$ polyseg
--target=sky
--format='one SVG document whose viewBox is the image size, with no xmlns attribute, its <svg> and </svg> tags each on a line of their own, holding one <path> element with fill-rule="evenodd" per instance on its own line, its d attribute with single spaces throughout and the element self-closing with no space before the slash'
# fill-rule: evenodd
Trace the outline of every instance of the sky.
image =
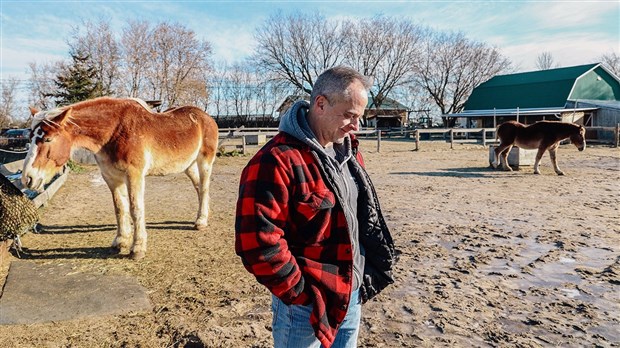
<svg viewBox="0 0 620 348">
<path fill-rule="evenodd" d="M 557 65 L 566 66 L 594 63 L 600 55 L 620 52 L 620 0 L 592 1 L 339 1 L 204 1 L 197 0 L 163 1 L 138 0 L 59 1 L 0 0 L 0 80 L 4 81 L 10 77 L 26 80 L 29 76 L 28 63 L 44 64 L 69 59 L 67 41 L 72 29 L 84 20 L 96 22 L 101 19 L 111 20 L 112 27 L 121 30 L 128 20 L 146 20 L 154 23 L 165 22 L 179 23 L 196 32 L 198 38 L 209 41 L 213 49 L 213 60 L 240 61 L 254 52 L 254 30 L 278 10 L 285 14 L 298 11 L 312 13 L 318 12 L 328 18 L 340 19 L 369 17 L 380 14 L 387 16 L 408 18 L 414 23 L 445 31 L 461 31 L 470 39 L 483 42 L 496 47 L 511 60 L 516 72 L 536 70 L 536 57 L 543 52 L 550 52 Z"/>
</svg>

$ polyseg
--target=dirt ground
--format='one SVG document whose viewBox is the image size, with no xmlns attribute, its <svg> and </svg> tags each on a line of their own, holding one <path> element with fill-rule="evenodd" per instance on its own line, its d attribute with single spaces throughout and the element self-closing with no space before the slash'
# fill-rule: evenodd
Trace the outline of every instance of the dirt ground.
<svg viewBox="0 0 620 348">
<path fill-rule="evenodd" d="M 396 282 L 364 307 L 359 347 L 459 347 L 620 346 L 620 149 L 594 145 L 581 153 L 571 145 L 563 145 L 558 152 L 559 165 L 568 175 L 561 177 L 554 174 L 547 154 L 543 159 L 540 175 L 533 175 L 531 166 L 512 173 L 488 169 L 488 150 L 478 145 L 457 145 L 451 150 L 449 144 L 423 142 L 419 151 L 414 151 L 412 142 L 384 141 L 378 154 L 375 141 L 362 140 L 362 149 L 400 256 L 395 271 Z M 147 257 L 138 262 L 110 253 L 109 248 L 116 230 L 111 196 L 95 166 L 79 174 L 73 173 L 42 212 L 43 233 L 23 236 L 24 259 L 39 263 L 73 263 L 94 273 L 132 275 L 148 290 L 153 307 L 151 312 L 50 323 L 0 327 L 0 343 L 5 347 L 271 347 L 270 294 L 246 272 L 234 251 L 234 214 L 239 175 L 249 156 L 217 158 L 211 189 L 211 224 L 205 233 L 191 229 L 198 201 L 188 179 L 183 174 L 148 178 L 146 194 L 146 217 L 149 234 Z M 0 269 L 2 283 L 9 268 Z"/>
</svg>

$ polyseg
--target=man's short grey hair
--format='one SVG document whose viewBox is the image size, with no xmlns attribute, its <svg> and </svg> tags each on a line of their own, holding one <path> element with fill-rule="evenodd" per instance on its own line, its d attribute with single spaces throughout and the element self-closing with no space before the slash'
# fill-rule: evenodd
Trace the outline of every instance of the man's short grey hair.
<svg viewBox="0 0 620 348">
<path fill-rule="evenodd" d="M 371 88 L 372 84 L 369 78 L 366 77 L 354 69 L 344 66 L 336 66 L 325 71 L 319 76 L 314 84 L 311 95 L 310 103 L 313 104 L 318 96 L 321 95 L 325 96 L 328 100 L 330 104 L 339 101 L 346 100 L 350 97 L 348 88 L 353 82 L 357 81 L 361 82 L 367 92 Z"/>
</svg>

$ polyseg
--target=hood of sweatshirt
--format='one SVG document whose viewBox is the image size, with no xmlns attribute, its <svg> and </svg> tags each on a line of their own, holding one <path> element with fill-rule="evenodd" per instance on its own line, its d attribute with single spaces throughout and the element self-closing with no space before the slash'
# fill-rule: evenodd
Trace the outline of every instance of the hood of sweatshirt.
<svg viewBox="0 0 620 348">
<path fill-rule="evenodd" d="M 306 101 L 302 100 L 294 103 L 291 107 L 280 119 L 279 130 L 288 134 L 307 144 L 308 146 L 322 157 L 332 158 L 327 154 L 323 146 L 317 140 L 309 125 L 307 120 L 310 104 Z M 343 154 L 345 158 L 349 158 L 352 154 L 351 144 L 351 140 L 349 136 L 346 136 L 342 144 L 333 143 L 334 149 Z"/>
</svg>

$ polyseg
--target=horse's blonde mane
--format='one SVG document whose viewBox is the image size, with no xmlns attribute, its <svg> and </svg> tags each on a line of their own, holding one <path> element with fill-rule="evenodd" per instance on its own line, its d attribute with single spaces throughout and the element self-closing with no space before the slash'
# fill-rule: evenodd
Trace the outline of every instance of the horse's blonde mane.
<svg viewBox="0 0 620 348">
<path fill-rule="evenodd" d="M 133 97 L 128 99 L 135 101 L 140 104 L 143 108 L 152 113 L 153 112 L 151 107 L 149 107 L 147 103 L 143 100 L 139 98 L 135 98 Z"/>
</svg>

